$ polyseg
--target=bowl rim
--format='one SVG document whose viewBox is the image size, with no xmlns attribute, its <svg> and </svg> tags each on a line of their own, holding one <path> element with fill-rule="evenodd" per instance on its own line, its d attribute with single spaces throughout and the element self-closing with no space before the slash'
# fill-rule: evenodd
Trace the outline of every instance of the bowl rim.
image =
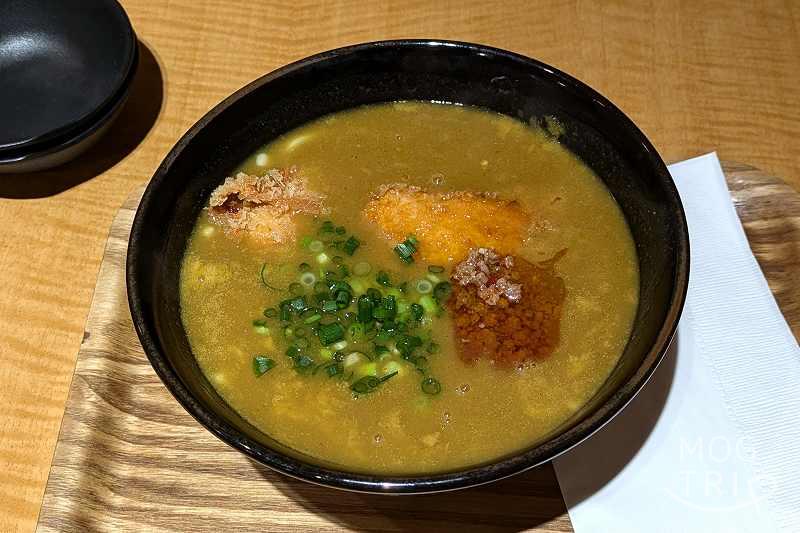
<svg viewBox="0 0 800 533">
<path fill-rule="evenodd" d="M 441 492 L 481 485 L 523 472 L 553 459 L 592 435 L 622 410 L 649 379 L 664 357 L 674 336 L 688 290 L 689 262 L 689 235 L 684 211 L 677 189 L 657 151 L 637 126 L 615 105 L 588 85 L 549 65 L 523 55 L 487 45 L 458 41 L 435 39 L 399 39 L 367 42 L 324 51 L 293 62 L 264 75 L 236 91 L 210 110 L 191 127 L 173 147 L 156 170 L 143 195 L 133 222 L 127 254 L 126 279 L 129 304 L 135 329 L 150 363 L 171 394 L 197 421 L 218 438 L 269 468 L 298 479 L 321 485 L 358 492 L 404 494 Z M 594 411 L 565 431 L 553 438 L 559 442 L 548 447 L 552 439 L 492 462 L 456 471 L 424 475 L 393 476 L 389 475 L 374 475 L 337 470 L 302 461 L 254 441 L 208 410 L 190 394 L 160 348 L 156 334 L 145 327 L 143 298 L 139 291 L 137 257 L 140 253 L 140 241 L 146 222 L 146 214 L 160 184 L 168 178 L 170 168 L 193 138 L 215 118 L 244 96 L 279 77 L 314 64 L 341 56 L 383 48 L 404 48 L 447 47 L 463 49 L 524 63 L 536 70 L 543 70 L 616 114 L 652 157 L 654 162 L 669 179 L 664 184 L 676 204 L 676 268 L 669 308 L 666 317 L 653 342 L 648 357 L 655 356 L 650 365 L 643 365 Z"/>
</svg>

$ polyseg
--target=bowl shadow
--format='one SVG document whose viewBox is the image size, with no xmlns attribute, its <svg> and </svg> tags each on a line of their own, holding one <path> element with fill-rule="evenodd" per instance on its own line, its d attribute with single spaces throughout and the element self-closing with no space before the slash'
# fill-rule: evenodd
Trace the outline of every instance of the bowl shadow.
<svg viewBox="0 0 800 533">
<path fill-rule="evenodd" d="M 375 495 L 330 489 L 283 476 L 251 460 L 255 471 L 289 498 L 309 511 L 341 527 L 361 531 L 520 531 L 543 526 L 558 530 L 569 529 L 568 519 L 564 516 L 567 510 L 552 464 L 548 463 L 503 480 L 473 488 L 437 494 L 400 496 Z M 670 392 L 676 370 L 677 334 L 666 356 L 644 388 L 618 416 L 577 448 L 586 445 L 601 446 L 603 457 L 594 457 L 590 468 L 591 476 L 578 493 L 569 495 L 573 504 L 589 497 L 608 483 L 630 462 L 647 440 L 660 417 Z"/>
<path fill-rule="evenodd" d="M 89 180 L 101 174 L 121 161 L 135 149 L 148 135 L 160 115 L 164 94 L 164 88 L 162 71 L 156 58 L 146 44 L 139 40 L 139 64 L 131 86 L 130 94 L 119 115 L 109 129 L 94 145 L 75 159 L 60 166 L 39 172 L 0 174 L 0 198 L 17 199 L 43 198 L 58 194 Z"/>
</svg>

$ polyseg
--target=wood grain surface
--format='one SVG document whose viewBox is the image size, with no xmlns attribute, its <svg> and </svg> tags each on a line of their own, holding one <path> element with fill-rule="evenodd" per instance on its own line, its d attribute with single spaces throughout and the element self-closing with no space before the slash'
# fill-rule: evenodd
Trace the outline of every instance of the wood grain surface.
<svg viewBox="0 0 800 533">
<path fill-rule="evenodd" d="M 170 395 L 151 368 L 139 344 L 130 319 L 126 297 L 124 271 L 128 235 L 139 196 L 140 190 L 132 194 L 115 218 L 103 258 L 39 520 L 39 531 L 100 531 L 139 530 L 217 531 L 227 529 L 289 531 L 353 529 L 363 531 L 520 531 L 572 531 L 551 465 L 485 487 L 440 495 L 400 497 L 360 495 L 321 488 L 274 473 L 223 444 L 194 421 Z M 800 323 L 800 284 L 789 276 L 800 268 L 800 196 L 784 183 L 744 164 L 725 164 L 725 171 L 746 233 L 784 313 L 797 334 Z"/>
<path fill-rule="evenodd" d="M 208 109 L 242 85 L 287 62 L 331 47 L 382 38 L 429 37 L 470 40 L 502 47 L 539 58 L 585 80 L 620 106 L 647 134 L 666 160 L 677 160 L 716 149 L 723 158 L 750 162 L 783 178 L 796 189 L 800 183 L 800 3 L 769 0 L 750 2 L 727 0 L 684 2 L 676 0 L 595 2 L 564 0 L 487 2 L 483 0 L 386 2 L 299 0 L 122 0 L 142 43 L 142 59 L 129 103 L 107 136 L 79 160 L 52 171 L 22 176 L 0 176 L 0 285 L 0 405 L 0 531 L 29 531 L 34 528 L 106 239 L 113 216 L 132 189 L 146 181 L 178 137 Z M 10 4 L 0 1 L 0 17 Z"/>
</svg>

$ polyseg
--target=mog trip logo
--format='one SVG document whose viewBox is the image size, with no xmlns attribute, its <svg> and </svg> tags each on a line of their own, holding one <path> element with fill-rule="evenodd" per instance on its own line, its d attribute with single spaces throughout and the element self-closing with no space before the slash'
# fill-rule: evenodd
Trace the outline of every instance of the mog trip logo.
<svg viewBox="0 0 800 533">
<path fill-rule="evenodd" d="M 774 481 L 767 476 L 761 475 L 753 471 L 754 457 L 752 449 L 746 438 L 731 439 L 723 435 L 707 439 L 700 437 L 694 439 L 682 438 L 678 455 L 677 474 L 670 485 L 665 488 L 666 493 L 672 498 L 687 506 L 704 510 L 725 511 L 757 505 L 765 500 L 774 490 Z"/>
</svg>

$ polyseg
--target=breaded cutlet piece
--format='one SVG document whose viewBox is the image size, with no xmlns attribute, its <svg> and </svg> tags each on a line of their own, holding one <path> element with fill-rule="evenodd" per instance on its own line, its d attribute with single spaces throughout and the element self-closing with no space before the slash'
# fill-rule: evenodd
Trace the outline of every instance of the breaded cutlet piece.
<svg viewBox="0 0 800 533">
<path fill-rule="evenodd" d="M 246 234 L 263 243 L 285 243 L 296 239 L 295 214 L 321 215 L 328 212 L 323 203 L 324 197 L 317 193 L 307 190 L 305 180 L 297 174 L 296 168 L 290 169 L 272 169 L 262 176 L 255 176 L 240 172 L 234 177 L 227 177 L 225 182 L 212 192 L 209 203 L 209 218 L 214 222 L 224 227 L 226 231 L 236 234 Z"/>
<path fill-rule="evenodd" d="M 444 193 L 440 192 L 431 192 L 419 187 L 399 183 L 380 187 L 364 209 L 364 215 L 379 226 L 387 239 L 400 244 L 409 235 L 414 235 L 418 240 L 419 256 L 426 262 L 444 265 L 464 259 L 471 248 L 482 247 L 492 248 L 503 254 L 512 254 L 520 247 L 527 233 L 531 220 L 529 215 L 517 201 L 498 199 L 495 194 L 460 191 Z"/>
</svg>

